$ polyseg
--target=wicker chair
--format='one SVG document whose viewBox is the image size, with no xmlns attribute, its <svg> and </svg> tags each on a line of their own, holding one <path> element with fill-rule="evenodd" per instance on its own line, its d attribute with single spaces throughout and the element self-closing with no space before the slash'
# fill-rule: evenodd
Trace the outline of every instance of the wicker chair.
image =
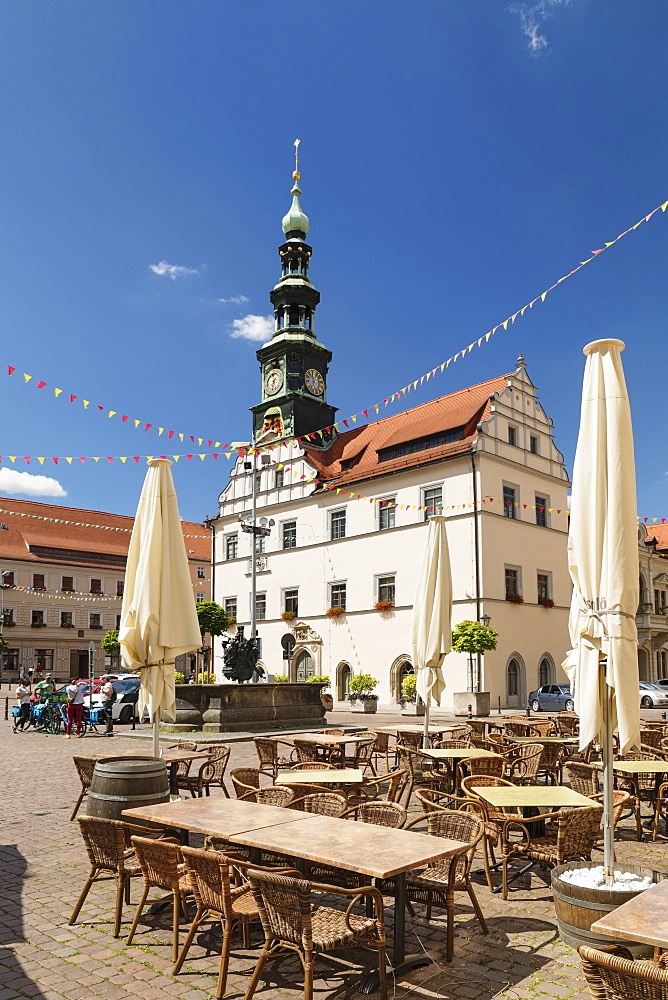
<svg viewBox="0 0 668 1000">
<path fill-rule="evenodd" d="M 340 817 L 347 807 L 347 798 L 344 792 L 333 790 L 312 792 L 295 799 L 290 803 L 289 808 L 333 818 Z"/>
<path fill-rule="evenodd" d="M 385 800 L 403 804 L 407 809 L 413 788 L 413 780 L 411 770 L 404 768 L 400 768 L 385 774 L 376 776 L 374 780 L 368 782 L 357 791 L 367 801 L 370 797 L 370 790 L 375 789 L 375 795 Z M 349 801 L 353 802 L 357 797 L 356 793 L 349 796 Z"/>
<path fill-rule="evenodd" d="M 641 744 L 645 745 L 653 749 L 661 749 L 661 743 L 663 736 L 662 730 L 657 727 L 642 728 L 640 735 L 641 739 Z"/>
<path fill-rule="evenodd" d="M 521 744 L 506 754 L 506 770 L 505 777 L 516 785 L 531 785 L 536 784 L 543 750 L 543 746 L 539 744 Z"/>
<path fill-rule="evenodd" d="M 470 742 L 472 747 L 487 750 L 494 753 L 501 753 L 510 747 L 504 737 L 500 736 L 496 739 L 481 737 L 472 735 Z M 497 734 L 490 734 L 495 736 Z"/>
<path fill-rule="evenodd" d="M 542 836 L 532 836 L 526 824 L 518 820 L 507 820 L 504 826 L 501 843 L 502 857 L 502 898 L 507 900 L 508 884 L 508 861 L 515 856 L 552 867 L 578 860 L 591 860 L 591 853 L 599 835 L 603 806 L 595 805 L 588 807 L 569 808 L 532 817 L 530 822 L 546 821 L 546 833 Z M 521 836 L 520 840 L 511 839 L 517 834 Z"/>
<path fill-rule="evenodd" d="M 615 782 L 618 789 L 628 791 L 633 799 L 633 806 L 636 822 L 636 834 L 638 842 L 643 840 L 643 834 L 641 822 L 641 807 L 644 802 L 649 803 L 656 816 L 657 789 L 656 774 L 651 772 L 631 774 L 624 774 L 618 771 L 615 777 Z M 617 761 L 630 760 L 654 760 L 661 759 L 657 753 L 640 751 L 633 748 L 630 752 L 617 757 Z"/>
<path fill-rule="evenodd" d="M 220 786 L 225 796 L 230 797 L 224 782 L 224 776 L 229 760 L 231 751 L 229 747 L 221 745 L 216 750 L 212 750 L 207 761 L 201 765 L 196 775 L 187 775 L 178 781 L 178 787 L 190 791 L 192 797 L 201 797 L 205 794 L 210 796 L 210 787 L 216 784 Z"/>
<path fill-rule="evenodd" d="M 492 891 L 494 887 L 491 876 L 491 871 L 498 868 L 501 863 L 496 861 L 494 848 L 500 841 L 505 823 L 508 819 L 521 816 L 520 810 L 515 807 L 494 807 L 476 793 L 476 787 L 505 787 L 512 786 L 513 782 L 491 776 L 470 776 L 461 780 L 461 788 L 476 811 L 484 819 L 484 835 L 482 839 L 482 845 L 484 869 L 488 887 Z"/>
<path fill-rule="evenodd" d="M 397 730 L 397 745 L 401 744 L 404 747 L 415 750 L 418 750 L 422 748 L 423 734 L 421 733 L 411 731 Z"/>
<path fill-rule="evenodd" d="M 173 929 L 172 943 L 173 961 L 176 962 L 178 955 L 179 931 L 179 917 L 182 912 L 187 918 L 187 911 L 184 896 L 192 890 L 182 859 L 180 846 L 164 840 L 155 840 L 143 837 L 133 836 L 131 842 L 136 854 L 144 879 L 143 890 L 126 943 L 129 945 L 132 941 L 151 888 L 158 888 L 172 893 Z"/>
<path fill-rule="evenodd" d="M 593 1000 L 618 1000 L 623 997 L 627 1000 L 664 1000 L 668 995 L 668 970 L 650 962 L 634 961 L 626 950 L 622 948 L 614 949 L 629 957 L 607 953 L 584 946 L 579 946 L 578 951 Z"/>
<path fill-rule="evenodd" d="M 182 852 L 185 865 L 197 908 L 195 916 L 183 946 L 172 970 L 172 975 L 177 975 L 181 969 L 200 925 L 209 920 L 219 920 L 222 928 L 222 946 L 218 980 L 215 997 L 219 1000 L 225 995 L 232 933 L 235 928 L 240 926 L 244 948 L 250 947 L 250 925 L 260 923 L 258 908 L 248 883 L 233 888 L 230 878 L 230 863 L 239 872 L 245 872 L 248 866 L 237 858 L 229 859 L 224 855 L 183 847 Z"/>
<path fill-rule="evenodd" d="M 489 723 L 483 720 L 476 720 L 472 719 L 467 722 L 468 727 L 472 730 L 472 735 L 479 736 L 484 738 L 487 734 Z"/>
<path fill-rule="evenodd" d="M 242 799 L 250 799 L 258 804 L 269 805 L 284 808 L 288 808 L 294 799 L 294 791 L 293 786 L 266 786 L 247 793 Z"/>
<path fill-rule="evenodd" d="M 385 772 L 389 771 L 390 763 L 389 764 L 390 750 L 389 742 L 390 740 L 390 733 L 369 732 L 375 739 L 372 755 L 373 764 L 376 774 L 382 760 L 384 764 Z"/>
<path fill-rule="evenodd" d="M 406 884 L 406 895 L 408 900 L 426 904 L 426 920 L 431 920 L 431 907 L 435 905 L 446 909 L 446 961 L 452 961 L 454 945 L 454 895 L 456 891 L 467 891 L 484 935 L 489 932 L 470 879 L 470 870 L 476 846 L 484 834 L 484 824 L 482 819 L 462 810 L 440 810 L 426 815 L 429 834 L 463 842 L 466 846 L 461 848 L 449 858 L 433 862 L 420 871 L 408 873 Z M 422 821 L 421 816 L 409 826 Z"/>
<path fill-rule="evenodd" d="M 453 740 L 464 740 L 470 746 L 470 738 L 474 731 L 471 724 L 462 724 L 457 726 L 452 727 L 449 732 L 449 738 Z"/>
<path fill-rule="evenodd" d="M 346 731 L 342 728 L 338 728 L 329 728 L 319 731 L 320 734 L 327 735 L 344 736 Z"/>
<path fill-rule="evenodd" d="M 259 770 L 265 772 L 269 773 L 274 781 L 280 767 L 291 767 L 292 763 L 289 758 L 281 757 L 278 751 L 278 743 L 270 738 L 262 737 L 253 738 L 253 742 L 258 756 Z"/>
<path fill-rule="evenodd" d="M 249 792 L 256 790 L 261 787 L 260 782 L 261 775 L 266 778 L 267 777 L 259 768 L 237 768 L 230 772 L 230 778 L 232 782 L 234 790 L 238 798 L 246 798 Z"/>
<path fill-rule="evenodd" d="M 570 761 L 565 764 L 566 773 L 572 789 L 577 792 L 586 796 L 590 797 L 599 793 L 600 787 L 599 782 L 600 768 L 581 762 Z"/>
<path fill-rule="evenodd" d="M 506 763 L 505 757 L 500 756 L 495 757 L 475 757 L 467 759 L 461 763 L 468 769 L 469 775 L 473 776 L 488 775 L 500 778 L 504 776 L 504 770 Z"/>
<path fill-rule="evenodd" d="M 387 1000 L 386 963 L 386 948 L 382 897 L 379 891 L 371 886 L 346 890 L 340 887 L 315 884 L 300 879 L 249 869 L 248 878 L 256 901 L 265 935 L 265 943 L 248 986 L 244 1000 L 251 1000 L 267 959 L 286 948 L 299 956 L 304 972 L 304 1000 L 313 1000 L 313 964 L 315 955 L 343 947 L 362 945 L 375 947 L 377 951 L 381 999 Z M 314 903 L 314 892 L 342 896 L 350 901 L 345 911 Z M 361 917 L 352 913 L 355 903 L 363 900 L 373 907 L 373 916 Z"/>
<path fill-rule="evenodd" d="M 81 784 L 81 791 L 75 805 L 72 813 L 70 817 L 70 821 L 74 820 L 82 802 L 88 791 L 90 786 L 95 765 L 95 760 L 84 757 L 74 756 L 73 759 Z"/>
<path fill-rule="evenodd" d="M 538 734 L 542 737 L 549 737 L 557 735 L 555 723 L 549 719 L 540 721 L 535 718 L 531 720 L 531 727 L 535 732 L 528 735 L 534 735 Z"/>
<path fill-rule="evenodd" d="M 654 824 L 653 829 L 652 840 L 655 842 L 658 836 L 660 820 L 662 816 L 666 822 L 668 832 L 668 782 L 663 781 L 658 787 L 656 795 Z"/>
<path fill-rule="evenodd" d="M 122 914 L 123 902 L 129 902 L 130 880 L 143 874 L 133 851 L 126 848 L 125 827 L 121 821 L 94 817 L 80 817 L 78 821 L 91 866 L 90 872 L 68 922 L 70 926 L 75 923 L 93 883 L 114 878 L 117 886 L 115 905 L 113 937 L 119 937 Z"/>
<path fill-rule="evenodd" d="M 314 761 L 303 761 L 291 765 L 291 770 L 331 770 L 336 769 L 336 765 L 330 762 L 317 762 L 314 767 Z"/>
<path fill-rule="evenodd" d="M 558 734 L 567 737 L 576 737 L 579 733 L 579 717 L 574 713 L 561 713 L 554 719 Z"/>
<path fill-rule="evenodd" d="M 632 800 L 629 793 L 621 790 L 613 790 L 613 797 L 612 823 L 613 839 L 615 830 L 624 810 L 628 808 L 632 808 Z M 603 827 L 602 825 L 594 847 L 603 850 L 604 836 Z M 591 795 L 590 798 L 603 804 L 604 792 Z"/>
<path fill-rule="evenodd" d="M 564 750 L 563 745 L 556 743 L 542 744 L 538 775 L 544 775 L 546 784 L 548 780 L 554 785 L 563 783 L 563 766 Z"/>
<path fill-rule="evenodd" d="M 367 802 L 359 803 L 347 809 L 339 817 L 343 819 L 352 816 L 354 820 L 365 823 L 397 829 L 404 827 L 407 816 L 407 810 L 398 803 L 384 800 L 378 799 Z"/>
<path fill-rule="evenodd" d="M 447 792 L 442 790 L 430 789 L 425 788 L 416 790 L 416 796 L 425 814 L 444 810 L 461 809 L 467 808 L 470 800 Z"/>
<path fill-rule="evenodd" d="M 506 721 L 504 728 L 505 735 L 517 737 L 527 737 L 541 735 L 537 729 L 534 729 L 533 724 L 525 721 Z"/>
<path fill-rule="evenodd" d="M 441 783 L 442 776 L 436 773 L 431 766 L 431 762 L 427 763 L 428 759 L 422 756 L 420 752 L 398 743 L 397 748 L 401 768 L 410 774 L 411 792 L 414 787 L 433 787 Z M 408 806 L 408 802 L 404 803 Z"/>
<path fill-rule="evenodd" d="M 352 754 L 343 757 L 343 764 L 345 767 L 358 768 L 364 772 L 370 769 L 375 776 L 375 770 L 373 764 L 373 758 L 376 739 L 375 734 L 369 734 L 369 737 L 362 740 L 355 741 L 352 745 Z"/>
</svg>

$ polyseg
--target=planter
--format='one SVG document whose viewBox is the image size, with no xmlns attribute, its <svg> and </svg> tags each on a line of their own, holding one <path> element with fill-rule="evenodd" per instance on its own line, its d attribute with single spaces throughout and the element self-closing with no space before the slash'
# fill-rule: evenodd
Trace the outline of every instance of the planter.
<svg viewBox="0 0 668 1000">
<path fill-rule="evenodd" d="M 375 714 L 377 710 L 377 699 L 357 699 L 350 702 L 350 710 L 354 713 L 368 713 Z"/>
<path fill-rule="evenodd" d="M 652 956 L 652 947 L 621 940 L 591 930 L 591 925 L 622 904 L 640 894 L 637 890 L 621 891 L 587 888 L 561 881 L 559 875 L 565 871 L 593 866 L 594 862 L 573 862 L 554 868 L 551 873 L 551 882 L 558 928 L 562 939 L 569 947 L 576 948 L 583 944 L 595 948 L 607 947 L 618 944 L 628 948 L 635 958 Z M 642 866 L 617 863 L 624 870 L 643 876 L 651 876 L 655 883 L 666 878 L 663 874 Z"/>
<path fill-rule="evenodd" d="M 477 717 L 485 717 L 490 715 L 490 692 L 459 692 L 453 694 L 453 699 L 454 715 L 458 717 L 468 717 L 468 706 L 471 705 L 472 716 Z"/>
<path fill-rule="evenodd" d="M 422 702 L 418 703 L 414 701 L 407 701 L 401 704 L 401 714 L 404 716 L 424 716 L 425 712 L 425 706 Z"/>
<path fill-rule="evenodd" d="M 333 708 L 333 698 L 331 694 L 321 693 L 321 702 L 323 706 L 326 711 L 331 711 Z"/>
</svg>

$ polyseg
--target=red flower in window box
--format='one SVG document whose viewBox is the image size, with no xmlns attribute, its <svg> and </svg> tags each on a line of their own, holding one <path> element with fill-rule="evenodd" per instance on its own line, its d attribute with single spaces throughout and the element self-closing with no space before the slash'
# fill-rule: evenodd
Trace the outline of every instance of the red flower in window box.
<svg viewBox="0 0 668 1000">
<path fill-rule="evenodd" d="M 288 622 L 294 620 L 297 616 L 296 612 L 290 611 L 286 611 L 282 613 L 281 617 L 284 621 Z"/>
<path fill-rule="evenodd" d="M 549 609 L 554 607 L 554 601 L 551 599 L 546 599 L 540 602 L 542 606 Z"/>
<path fill-rule="evenodd" d="M 338 618 L 345 615 L 345 609 L 339 606 L 331 606 L 326 612 L 326 616 L 332 618 Z"/>
<path fill-rule="evenodd" d="M 384 600 L 380 600 L 375 603 L 374 608 L 379 611 L 388 611 L 393 609 L 395 605 L 393 601 Z"/>
<path fill-rule="evenodd" d="M 506 601 L 519 605 L 524 603 L 523 595 L 518 594 L 506 594 Z"/>
</svg>

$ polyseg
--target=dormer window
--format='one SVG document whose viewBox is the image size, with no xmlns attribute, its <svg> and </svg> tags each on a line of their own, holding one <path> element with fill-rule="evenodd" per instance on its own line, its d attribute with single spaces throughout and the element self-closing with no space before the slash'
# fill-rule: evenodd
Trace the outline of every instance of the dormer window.
<svg viewBox="0 0 668 1000">
<path fill-rule="evenodd" d="M 517 428 L 509 424 L 508 431 L 508 441 L 509 445 L 513 446 L 517 446 L 518 443 Z"/>
</svg>

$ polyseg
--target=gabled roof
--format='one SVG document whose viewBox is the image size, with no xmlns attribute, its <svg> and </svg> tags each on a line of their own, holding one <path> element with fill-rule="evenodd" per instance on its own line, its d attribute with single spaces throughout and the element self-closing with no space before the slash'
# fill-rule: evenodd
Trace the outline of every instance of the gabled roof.
<svg viewBox="0 0 668 1000">
<path fill-rule="evenodd" d="M 7 531 L 0 526 L 0 557 L 44 561 L 44 556 L 36 556 L 30 552 L 30 546 L 75 550 L 79 552 L 106 553 L 115 556 L 127 556 L 134 518 L 110 513 L 0 497 L 0 525 L 6 525 Z M 188 560 L 209 561 L 211 556 L 211 534 L 202 524 L 182 522 Z"/>
<path fill-rule="evenodd" d="M 661 552 L 668 551 L 668 523 L 662 524 L 645 525 L 647 533 L 647 541 L 655 540 L 657 544 L 657 550 Z"/>
<path fill-rule="evenodd" d="M 305 448 L 308 460 L 318 472 L 320 479 L 344 484 L 369 479 L 469 452 L 477 433 L 477 425 L 490 416 L 490 396 L 507 388 L 510 373 L 466 388 L 403 412 L 389 416 L 339 435 L 326 451 Z M 461 428 L 463 429 L 463 439 L 380 462 L 377 454 L 386 449 Z"/>
</svg>

